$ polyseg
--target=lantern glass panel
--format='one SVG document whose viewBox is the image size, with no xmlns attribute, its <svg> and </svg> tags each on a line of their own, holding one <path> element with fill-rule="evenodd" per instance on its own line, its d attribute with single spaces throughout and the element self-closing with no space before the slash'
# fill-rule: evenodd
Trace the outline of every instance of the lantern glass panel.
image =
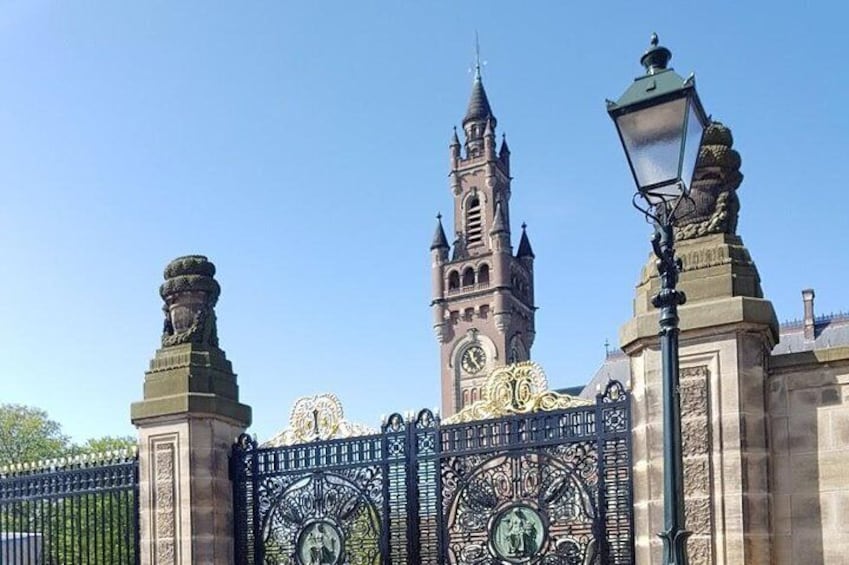
<svg viewBox="0 0 849 565">
<path fill-rule="evenodd" d="M 681 179 L 685 184 L 687 192 L 691 187 L 694 171 L 698 156 L 705 125 L 702 120 L 702 114 L 697 110 L 695 99 L 690 99 L 689 106 L 686 135 L 681 172 Z"/>
<path fill-rule="evenodd" d="M 651 187 L 663 184 L 678 184 L 680 165 L 682 154 L 682 137 L 688 103 L 688 98 L 678 98 L 673 100 L 627 113 L 617 117 L 616 121 L 640 191 L 644 192 Z M 679 187 L 676 192 L 680 194 Z"/>
</svg>

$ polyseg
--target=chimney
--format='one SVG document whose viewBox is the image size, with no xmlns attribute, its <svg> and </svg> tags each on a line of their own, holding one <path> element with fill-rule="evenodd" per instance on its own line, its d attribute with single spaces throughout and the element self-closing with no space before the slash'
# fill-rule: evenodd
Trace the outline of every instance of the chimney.
<svg viewBox="0 0 849 565">
<path fill-rule="evenodd" d="M 804 307 L 804 337 L 806 341 L 812 341 L 815 337 L 814 314 L 814 303 L 815 293 L 813 289 L 806 289 L 802 291 Z"/>
</svg>

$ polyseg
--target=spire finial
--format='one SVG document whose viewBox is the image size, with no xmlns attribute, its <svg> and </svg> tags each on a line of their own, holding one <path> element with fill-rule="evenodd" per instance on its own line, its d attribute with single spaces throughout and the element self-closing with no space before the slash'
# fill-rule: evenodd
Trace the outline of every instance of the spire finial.
<svg viewBox="0 0 849 565">
<path fill-rule="evenodd" d="M 523 222 L 521 226 L 523 231 L 525 231 L 527 227 L 527 226 L 526 222 Z"/>
<path fill-rule="evenodd" d="M 481 80 L 481 70 L 480 53 L 479 38 L 477 30 L 475 30 L 475 80 Z"/>
<path fill-rule="evenodd" d="M 442 216 L 441 212 L 438 212 L 436 216 L 437 220 L 441 223 Z"/>
</svg>

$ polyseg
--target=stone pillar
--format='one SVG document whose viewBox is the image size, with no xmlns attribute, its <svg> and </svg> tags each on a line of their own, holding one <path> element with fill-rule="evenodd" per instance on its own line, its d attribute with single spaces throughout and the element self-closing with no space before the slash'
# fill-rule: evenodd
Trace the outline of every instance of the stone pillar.
<svg viewBox="0 0 849 565">
<path fill-rule="evenodd" d="M 161 347 L 156 353 L 145 376 L 143 400 L 132 404 L 131 417 L 139 432 L 140 484 L 140 543 L 141 565 L 228 564 L 233 563 L 233 503 L 228 461 L 231 445 L 251 422 L 251 408 L 239 402 L 236 376 L 218 342 L 214 307 L 220 292 L 214 265 L 201 255 L 177 258 L 165 268 L 165 281 L 159 289 L 164 302 L 165 320 Z"/>
<path fill-rule="evenodd" d="M 689 223 L 677 230 L 676 252 L 684 264 L 679 286 L 687 295 L 687 303 L 679 308 L 680 332 L 681 399 L 686 526 L 693 534 L 688 543 L 691 565 L 718 564 L 741 565 L 770 563 L 770 498 L 765 395 L 769 354 L 778 337 L 778 323 L 771 303 L 764 299 L 757 270 L 736 230 L 739 155 L 731 149 L 731 132 L 716 122 L 706 131 L 692 194 L 696 206 Z M 661 563 L 661 542 L 657 535 L 663 528 L 663 476 L 661 362 L 658 335 L 658 312 L 649 302 L 660 286 L 653 256 L 643 269 L 634 304 L 634 317 L 621 328 L 620 345 L 631 358 L 636 556 L 638 565 Z"/>
</svg>

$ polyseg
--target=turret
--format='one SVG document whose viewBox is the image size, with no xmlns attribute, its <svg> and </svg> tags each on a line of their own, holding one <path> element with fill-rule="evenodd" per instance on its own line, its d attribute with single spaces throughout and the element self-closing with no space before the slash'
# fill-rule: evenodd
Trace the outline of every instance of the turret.
<svg viewBox="0 0 849 565">
<path fill-rule="evenodd" d="M 518 259 L 531 268 L 535 257 L 527 233 L 527 223 L 522 223 L 522 233 L 516 257 Z"/>
<path fill-rule="evenodd" d="M 445 288 L 443 277 L 443 266 L 448 261 L 449 245 L 441 221 L 442 215 L 437 213 L 437 224 L 430 249 L 432 258 L 432 294 L 433 298 L 432 305 L 434 330 L 438 341 L 443 342 L 447 339 L 448 333 L 447 322 L 445 318 L 445 306 L 444 302 Z"/>
<path fill-rule="evenodd" d="M 496 144 L 495 139 L 494 126 L 492 118 L 487 119 L 487 120 L 484 132 L 484 153 L 488 160 L 494 160 L 496 155 L 495 148 Z"/>
<path fill-rule="evenodd" d="M 456 169 L 458 165 L 461 158 L 461 145 L 457 133 L 456 125 L 453 130 L 452 140 L 449 147 L 450 151 L 450 156 L 451 170 Z"/>
<path fill-rule="evenodd" d="M 510 163 L 510 151 L 506 139 L 506 134 L 502 134 L 502 141 L 501 146 L 499 152 L 499 159 L 503 165 L 508 175 L 509 175 Z"/>
</svg>

